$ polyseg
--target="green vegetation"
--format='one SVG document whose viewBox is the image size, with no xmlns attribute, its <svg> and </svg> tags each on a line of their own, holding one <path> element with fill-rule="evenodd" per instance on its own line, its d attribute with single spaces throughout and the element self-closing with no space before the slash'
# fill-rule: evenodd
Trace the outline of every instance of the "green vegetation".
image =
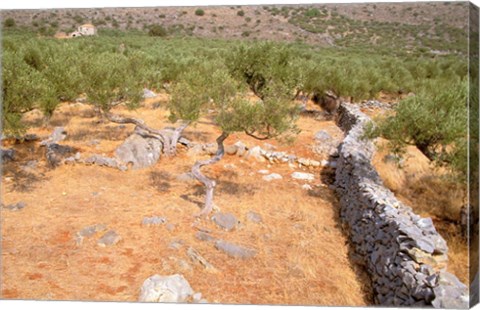
<svg viewBox="0 0 480 310">
<path fill-rule="evenodd" d="M 195 15 L 200 16 L 204 16 L 205 14 L 204 10 L 202 9 L 198 9 L 195 11 Z"/>
<path fill-rule="evenodd" d="M 3 129 L 6 134 L 18 134 L 26 130 L 20 118 L 24 112 L 37 108 L 44 112 L 47 120 L 61 101 L 73 100 L 83 93 L 101 111 L 108 112 L 112 105 L 121 102 L 132 108 L 139 102 L 144 87 L 156 90 L 163 88 L 172 94 L 171 118 L 194 121 L 204 113 L 205 109 L 215 109 L 218 115 L 215 123 L 225 132 L 245 131 L 259 138 L 269 137 L 295 131 L 291 125 L 297 112 L 293 100 L 297 94 L 316 95 L 329 91 L 353 101 L 375 98 L 382 93 L 400 97 L 413 92 L 397 107 L 396 116 L 380 122 L 371 135 L 388 137 L 395 152 L 401 152 L 405 143 L 414 144 L 436 163 L 452 167 L 456 171 L 463 171 L 466 156 L 461 156 L 465 147 L 466 125 L 462 127 L 464 111 L 464 83 L 467 73 L 467 59 L 463 54 L 433 55 L 416 47 L 415 53 L 392 45 L 376 49 L 360 44 L 347 44 L 342 48 L 321 48 L 304 44 L 299 40 L 295 43 L 279 43 L 230 40 L 202 39 L 184 36 L 193 32 L 195 26 L 174 25 L 166 29 L 160 25 L 147 26 L 146 33 L 138 30 L 126 32 L 113 29 L 100 29 L 100 36 L 78 38 L 74 40 L 60 40 L 37 36 L 37 32 L 47 35 L 55 29 L 39 18 L 35 31 L 13 27 L 4 29 L 2 61 L 3 97 L 2 115 Z M 259 103 L 248 105 L 243 101 L 246 91 L 256 94 Z M 326 14 L 322 9 L 316 18 L 321 19 Z M 305 12 L 299 11 L 295 16 L 305 18 Z M 218 32 L 225 28 L 218 26 Z M 231 95 L 232 88 L 237 95 Z"/>
<path fill-rule="evenodd" d="M 394 115 L 378 120 L 377 125 L 370 127 L 367 131 L 367 136 L 372 137 L 381 136 L 388 139 L 390 148 L 395 154 L 402 155 L 407 145 L 414 145 L 430 160 L 440 166 L 447 166 L 461 178 L 466 178 L 468 172 L 467 159 L 467 81 L 459 81 L 451 85 L 443 85 L 439 88 L 440 84 L 428 85 L 414 96 L 409 96 L 396 107 Z"/>
<path fill-rule="evenodd" d="M 246 13 L 242 10 L 239 10 L 237 13 L 237 15 L 243 17 L 245 14 Z"/>
<path fill-rule="evenodd" d="M 148 33 L 150 36 L 163 37 L 167 35 L 167 31 L 163 26 L 159 25 L 153 25 L 149 27 L 149 29 Z"/>
<path fill-rule="evenodd" d="M 14 19 L 12 18 L 8 18 L 6 19 L 5 19 L 4 23 L 4 27 L 8 28 L 15 27 L 16 23 Z"/>
</svg>

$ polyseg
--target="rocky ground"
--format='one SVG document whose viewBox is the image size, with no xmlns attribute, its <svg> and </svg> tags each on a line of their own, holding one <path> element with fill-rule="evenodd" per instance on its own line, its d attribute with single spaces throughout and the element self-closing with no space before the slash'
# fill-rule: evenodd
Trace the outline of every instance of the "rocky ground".
<svg viewBox="0 0 480 310">
<path fill-rule="evenodd" d="M 219 163 L 202 170 L 218 182 L 214 201 L 217 208 L 208 219 L 196 219 L 192 216 L 199 211 L 204 199 L 204 188 L 187 174 L 195 161 L 209 156 L 208 145 L 219 133 L 208 118 L 186 129 L 184 136 L 198 147 L 180 146 L 176 158 L 162 158 L 153 166 L 141 169 L 120 169 L 99 165 L 85 160 L 93 155 L 113 158 L 116 150 L 133 131 L 133 125 L 120 125 L 101 121 L 86 103 L 65 103 L 55 112 L 48 126 L 44 126 L 38 113 L 29 113 L 25 120 L 33 126 L 29 133 L 37 135 L 39 140 L 21 143 L 5 142 L 3 147 L 15 149 L 14 160 L 5 162 L 2 180 L 3 206 L 0 210 L 2 233 L 2 282 L 1 293 L 3 298 L 133 301 L 153 297 L 140 290 L 145 280 L 156 274 L 162 276 L 180 274 L 192 288 L 185 290 L 194 302 L 258 304 L 348 305 L 355 306 L 371 304 L 367 277 L 350 262 L 347 240 L 338 221 L 337 200 L 331 188 L 335 161 L 327 155 L 342 138 L 343 134 L 333 121 L 321 117 L 303 116 L 299 124 L 302 131 L 293 144 L 287 145 L 276 141 L 258 142 L 242 134 L 231 135 L 226 141 L 228 153 Z M 160 128 L 167 126 L 165 104 L 168 98 L 161 95 L 147 100 L 141 108 L 133 112 L 117 107 L 115 112 L 144 119 L 151 127 Z M 48 145 L 40 146 L 42 139 L 50 136 L 56 127 L 63 127 L 58 145 L 70 147 L 67 161 L 53 168 L 45 161 Z M 145 283 L 153 285 L 160 279 L 154 277 Z M 243 153 L 236 147 L 240 142 L 246 147 Z M 171 281 L 182 281 L 179 276 Z"/>
</svg>

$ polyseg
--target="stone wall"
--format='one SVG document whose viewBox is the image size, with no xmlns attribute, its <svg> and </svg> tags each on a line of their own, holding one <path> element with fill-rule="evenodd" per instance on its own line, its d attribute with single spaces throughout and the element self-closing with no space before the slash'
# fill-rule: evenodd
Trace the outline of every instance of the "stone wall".
<svg viewBox="0 0 480 310">
<path fill-rule="evenodd" d="M 430 218 L 422 218 L 414 213 L 411 208 L 403 204 L 384 186 L 380 177 L 371 162 L 375 147 L 372 141 L 362 139 L 364 124 L 371 120 L 354 105 L 343 103 L 339 109 L 338 125 L 345 131 L 346 136 L 339 148 L 336 175 L 336 191 L 339 197 L 341 210 L 340 215 L 350 237 L 354 260 L 365 267 L 371 278 L 375 303 L 386 306 L 423 306 L 432 305 L 437 308 L 468 308 L 468 288 L 453 275 L 445 271 L 447 263 L 447 246 L 445 240 L 437 233 Z"/>
</svg>

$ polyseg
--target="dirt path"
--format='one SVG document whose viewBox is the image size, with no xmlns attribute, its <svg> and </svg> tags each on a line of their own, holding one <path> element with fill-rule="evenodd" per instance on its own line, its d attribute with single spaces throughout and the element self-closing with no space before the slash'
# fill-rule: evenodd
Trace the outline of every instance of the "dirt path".
<svg viewBox="0 0 480 310">
<path fill-rule="evenodd" d="M 124 172 L 98 166 L 67 165 L 51 170 L 45 169 L 43 159 L 27 178 L 12 167 L 6 167 L 2 180 L 2 196 L 6 204 L 24 201 L 27 207 L 19 211 L 1 210 L 2 245 L 2 298 L 71 300 L 136 301 L 143 281 L 153 274 L 183 274 L 195 291 L 199 292 L 211 303 L 332 305 L 364 306 L 370 303 L 365 292 L 366 280 L 349 262 L 347 240 L 339 227 L 335 196 L 321 176 L 329 173 L 325 171 L 311 170 L 315 175 L 311 191 L 302 189 L 303 182 L 293 180 L 289 174 L 303 169 L 282 164 L 270 165 L 264 162 L 248 161 L 236 156 L 227 156 L 215 166 L 204 170 L 210 176 L 216 178 L 218 186 L 214 202 L 222 212 L 234 214 L 241 223 L 234 231 L 221 230 L 210 220 L 195 220 L 192 215 L 199 211 L 204 192 L 200 184 L 176 180 L 179 174 L 189 171 L 196 158 L 188 156 L 185 149 L 180 149 L 180 154 L 173 160 L 163 158 L 153 167 L 141 170 Z M 52 118 L 53 123 L 65 126 L 69 134 L 65 144 L 78 147 L 83 154 L 96 152 L 110 155 L 133 128 L 100 123 L 87 106 L 67 105 Z M 309 146 L 316 131 L 324 129 L 335 135 L 340 134 L 333 122 L 302 118 L 299 124 L 302 130 L 294 145 L 282 146 L 275 142 L 279 149 L 302 156 L 315 157 Z M 257 250 L 256 257 L 245 260 L 232 258 L 214 248 L 213 244 L 194 238 L 199 229 L 210 231 L 210 235 Z M 96 224 L 103 224 L 120 235 L 122 240 L 113 246 L 101 247 L 96 243 L 104 231 L 85 238 L 80 246 L 75 243 L 75 234 L 84 228 Z M 165 111 L 161 108 L 152 110 L 149 105 L 133 113 L 158 128 L 164 127 Z M 186 133 L 191 139 L 213 141 L 217 132 L 206 119 Z M 191 246 L 220 271 L 213 274 L 190 260 L 185 252 Z M 38 143 L 30 146 L 14 146 L 20 151 L 20 165 L 39 156 Z M 282 175 L 283 179 L 266 182 L 258 172 L 262 168 Z M 143 218 L 153 216 L 165 217 L 168 222 L 158 225 L 142 225 Z M 261 144 L 241 135 L 232 135 L 227 141 L 227 145 L 240 140 L 250 146 Z M 247 219 L 247 212 L 257 212 L 263 221 L 258 224 Z M 33 128 L 32 132 L 46 135 L 51 129 Z"/>
</svg>

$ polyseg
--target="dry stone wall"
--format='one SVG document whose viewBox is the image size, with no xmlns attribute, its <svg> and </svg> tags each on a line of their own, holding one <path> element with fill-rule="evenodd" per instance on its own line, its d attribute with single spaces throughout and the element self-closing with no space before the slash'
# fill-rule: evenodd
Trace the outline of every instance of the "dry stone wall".
<svg viewBox="0 0 480 310">
<path fill-rule="evenodd" d="M 364 125 L 371 120 L 354 105 L 343 103 L 339 109 L 338 125 L 345 131 L 346 136 L 339 148 L 339 157 L 337 163 L 335 188 L 339 197 L 341 209 L 340 216 L 350 236 L 354 260 L 365 267 L 371 278 L 375 303 L 386 306 L 433 306 L 437 308 L 468 308 L 468 288 L 454 276 L 446 271 L 448 249 L 445 241 L 437 232 L 430 218 L 422 218 L 414 213 L 411 208 L 403 204 L 384 186 L 380 177 L 371 162 L 375 147 L 372 141 L 362 139 Z"/>
</svg>

